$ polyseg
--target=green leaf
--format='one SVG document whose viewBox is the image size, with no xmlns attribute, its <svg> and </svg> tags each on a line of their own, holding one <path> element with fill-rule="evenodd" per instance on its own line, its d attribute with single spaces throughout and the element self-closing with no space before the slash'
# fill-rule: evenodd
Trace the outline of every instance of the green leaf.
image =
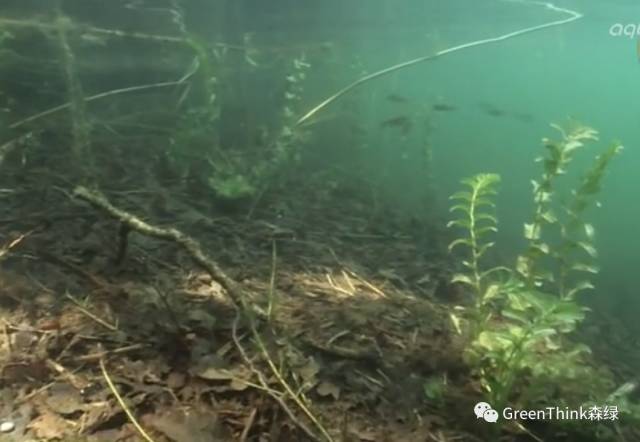
<svg viewBox="0 0 640 442">
<path fill-rule="evenodd" d="M 575 296 L 575 294 L 581 291 L 585 290 L 594 289 L 594 285 L 590 282 L 586 280 L 584 280 L 579 282 L 567 293 L 567 297 L 571 298 Z"/>
<path fill-rule="evenodd" d="M 450 313 L 450 318 L 454 327 L 456 331 L 459 335 L 462 335 L 461 321 L 459 317 L 456 315 L 452 313 Z"/>
<path fill-rule="evenodd" d="M 476 230 L 476 236 L 481 236 L 487 233 L 491 232 L 495 233 L 499 231 L 498 230 L 496 227 L 492 226 L 488 226 L 484 227 L 478 228 Z"/>
<path fill-rule="evenodd" d="M 517 292 L 509 292 L 507 296 L 509 303 L 509 308 L 513 310 L 521 311 L 525 311 L 531 307 L 532 305 L 524 295 L 522 291 Z"/>
<path fill-rule="evenodd" d="M 532 245 L 531 243 L 531 248 L 536 250 L 543 254 L 543 255 L 547 255 L 550 253 L 550 249 L 547 243 L 534 243 Z"/>
<path fill-rule="evenodd" d="M 584 263 L 576 263 L 571 266 L 572 270 L 585 272 L 595 274 L 597 274 L 599 271 L 598 267 Z"/>
<path fill-rule="evenodd" d="M 548 294 L 533 290 L 524 290 L 510 294 L 509 298 L 513 306 L 519 310 L 522 310 L 528 308 L 534 308 L 541 312 L 547 311 L 551 310 L 558 301 L 557 296 L 548 295 Z"/>
<path fill-rule="evenodd" d="M 491 200 L 487 198 L 479 197 L 474 200 L 474 205 L 477 207 L 485 206 L 495 208 L 495 203 Z"/>
<path fill-rule="evenodd" d="M 540 235 L 540 228 L 538 225 L 531 223 L 525 223 L 524 226 L 524 237 L 529 240 L 535 240 L 539 239 Z"/>
<path fill-rule="evenodd" d="M 540 329 L 537 329 L 533 331 L 532 336 L 533 337 L 537 339 L 545 338 L 551 336 L 556 335 L 557 333 L 556 329 L 550 328 L 544 328 Z"/>
<path fill-rule="evenodd" d="M 557 217 L 549 210 L 541 214 L 541 218 L 547 222 L 547 223 L 552 224 L 556 222 L 557 221 Z"/>
<path fill-rule="evenodd" d="M 552 196 L 551 192 L 544 191 L 540 191 L 535 194 L 534 201 L 539 204 L 542 203 L 546 203 L 551 201 Z"/>
<path fill-rule="evenodd" d="M 493 215 L 486 213 L 479 213 L 475 215 L 476 221 L 481 221 L 486 220 L 490 221 L 494 224 L 498 224 L 498 222 L 497 218 Z"/>
<path fill-rule="evenodd" d="M 465 191 L 461 191 L 453 194 L 450 198 L 450 199 L 455 200 L 463 200 L 469 202 L 471 201 L 473 196 L 470 192 Z"/>
<path fill-rule="evenodd" d="M 471 286 L 475 286 L 475 284 L 473 280 L 472 280 L 470 276 L 463 274 L 454 274 L 451 280 L 452 283 L 462 283 L 467 284 Z"/>
<path fill-rule="evenodd" d="M 531 183 L 533 188 L 533 192 L 534 194 L 538 192 L 540 189 L 540 184 L 535 180 L 531 180 Z"/>
<path fill-rule="evenodd" d="M 513 320 L 522 324 L 527 324 L 531 321 L 530 320 L 522 311 L 518 311 L 513 309 L 505 309 L 502 311 L 502 315 L 507 318 Z"/>
<path fill-rule="evenodd" d="M 566 324 L 574 324 L 583 320 L 585 316 L 585 308 L 573 302 L 569 301 L 564 302 L 558 302 L 553 312 L 552 317 L 554 321 L 562 322 Z"/>
<path fill-rule="evenodd" d="M 449 228 L 454 226 L 462 228 L 466 230 L 470 230 L 470 224 L 469 220 L 465 219 L 456 219 L 458 220 L 453 220 L 448 223 L 447 226 Z"/>
<path fill-rule="evenodd" d="M 522 256 L 518 256 L 516 263 L 516 271 L 525 278 L 527 278 L 530 276 L 531 260 L 529 257 L 520 255 Z"/>
<path fill-rule="evenodd" d="M 478 257 L 481 257 L 487 250 L 495 245 L 495 243 L 494 242 L 490 242 L 485 244 L 484 244 L 478 248 Z"/>
<path fill-rule="evenodd" d="M 584 224 L 584 227 L 585 233 L 587 237 L 590 241 L 593 241 L 595 234 L 595 228 L 590 224 Z"/>
<path fill-rule="evenodd" d="M 499 331 L 482 331 L 478 336 L 474 344 L 488 350 L 493 351 L 497 351 L 502 350 L 513 347 L 513 336 L 507 333 Z"/>
<path fill-rule="evenodd" d="M 572 358 L 582 354 L 586 354 L 588 355 L 592 354 L 591 348 L 589 347 L 585 344 L 576 344 L 573 349 L 569 352 L 567 356 Z"/>
<path fill-rule="evenodd" d="M 518 325 L 509 325 L 507 328 L 507 332 L 510 336 L 510 340 L 511 342 L 521 340 L 527 333 L 527 331 L 522 326 Z"/>
<path fill-rule="evenodd" d="M 449 251 L 454 250 L 452 249 L 459 245 L 464 245 L 470 247 L 471 247 L 472 243 L 470 239 L 464 238 L 460 238 L 456 240 L 455 240 L 451 243 L 450 243 L 448 247 Z"/>
<path fill-rule="evenodd" d="M 461 204 L 457 204 L 450 207 L 450 212 L 461 211 L 467 214 L 471 213 L 470 212 L 470 210 L 469 206 Z"/>
<path fill-rule="evenodd" d="M 480 275 L 482 279 L 486 278 L 489 275 L 498 272 L 505 272 L 510 274 L 512 271 L 511 269 L 503 266 L 498 266 L 500 267 L 495 267 L 487 270 L 481 273 L 481 275 Z"/>
<path fill-rule="evenodd" d="M 483 303 L 485 303 L 499 296 L 501 289 L 501 285 L 499 284 L 492 284 L 487 287 L 482 297 Z"/>
<path fill-rule="evenodd" d="M 590 257 L 595 258 L 597 257 L 597 251 L 595 247 L 591 243 L 583 241 L 581 241 L 576 244 L 585 251 Z"/>
</svg>

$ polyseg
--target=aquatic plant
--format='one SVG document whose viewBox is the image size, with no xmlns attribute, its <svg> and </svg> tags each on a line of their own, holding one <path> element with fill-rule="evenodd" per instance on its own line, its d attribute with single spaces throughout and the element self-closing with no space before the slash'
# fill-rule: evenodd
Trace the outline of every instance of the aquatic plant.
<svg viewBox="0 0 640 442">
<path fill-rule="evenodd" d="M 195 56 L 191 70 L 187 75 L 199 73 L 200 83 L 204 92 L 204 100 L 197 108 L 201 118 L 207 123 L 211 123 L 219 117 L 220 113 L 220 109 L 217 91 L 218 83 L 218 78 L 215 73 L 213 59 L 212 55 L 217 55 L 218 61 L 223 57 L 219 54 L 213 54 L 210 48 L 195 35 L 186 34 L 185 42 L 193 51 Z"/>
<path fill-rule="evenodd" d="M 450 251 L 459 246 L 467 248 L 468 259 L 463 260 L 462 264 L 467 270 L 463 273 L 458 273 L 453 276 L 452 282 L 467 284 L 473 293 L 474 303 L 471 335 L 473 340 L 478 331 L 491 316 L 491 309 L 487 309 L 489 303 L 498 293 L 500 285 L 495 283 L 491 277 L 493 273 L 510 269 L 499 267 L 486 269 L 481 268 L 481 260 L 486 253 L 495 243 L 486 239 L 488 235 L 497 231 L 498 221 L 494 212 L 495 205 L 491 199 L 497 192 L 497 187 L 500 181 L 500 176 L 496 174 L 480 174 L 462 181 L 468 190 L 458 192 L 451 196 L 454 203 L 450 210 L 461 215 L 448 223 L 447 227 L 459 227 L 465 232 L 465 236 L 454 240 L 449 246 Z"/>
<path fill-rule="evenodd" d="M 511 398 L 516 401 L 532 400 L 532 391 L 540 392 L 540 386 L 552 385 L 555 390 L 561 390 L 575 380 L 595 379 L 597 375 L 583 360 L 589 352 L 588 346 L 572 343 L 567 337 L 585 317 L 586 309 L 577 303 L 574 295 L 587 285 L 581 281 L 568 289 L 565 283 L 555 286 L 550 283 L 567 279 L 569 271 L 584 271 L 585 264 L 573 257 L 576 249 L 594 251 L 593 244 L 575 239 L 577 232 L 586 230 L 588 237 L 592 238 L 593 227 L 583 220 L 583 215 L 600 189 L 602 179 L 611 159 L 622 149 L 617 142 L 598 157 L 590 170 L 584 175 L 571 203 L 565 209 L 569 219 L 561 223 L 555 214 L 552 202 L 556 191 L 555 180 L 564 174 L 578 148 L 583 147 L 585 142 L 598 139 L 595 129 L 577 125 L 567 133 L 558 127 L 562 135 L 560 141 L 542 140 L 548 154 L 542 158 L 543 170 L 541 180 L 533 182 L 534 215 L 532 221 L 525 224 L 524 233 L 529 245 L 512 268 L 500 266 L 485 268 L 483 258 L 494 243 L 487 236 L 497 231 L 498 221 L 493 211 L 499 176 L 494 174 L 482 174 L 463 180 L 466 190 L 452 195 L 454 203 L 451 209 L 458 217 L 449 223 L 449 227 L 459 227 L 465 234 L 450 244 L 450 249 L 465 248 L 467 258 L 461 262 L 465 270 L 453 277 L 453 281 L 467 285 L 475 298 L 468 318 L 466 358 L 476 372 L 492 406 L 501 410 Z M 552 224 L 561 227 L 561 241 L 555 247 L 546 242 L 544 234 Z M 555 272 L 543 265 L 543 257 L 559 264 Z M 603 389 L 592 389 L 591 394 L 598 395 Z M 453 316 L 456 324 L 460 324 L 460 318 Z M 604 377 L 600 385 L 609 385 Z"/>
<path fill-rule="evenodd" d="M 56 23 L 57 41 L 63 64 L 67 90 L 69 98 L 73 141 L 72 145 L 74 156 L 76 161 L 80 161 L 85 165 L 92 162 L 92 156 L 89 151 L 90 147 L 90 126 L 86 113 L 85 99 L 82 86 L 77 69 L 77 65 L 74 52 L 71 47 L 67 36 L 72 26 L 72 21 L 58 10 L 58 17 Z"/>
<path fill-rule="evenodd" d="M 215 190 L 217 195 L 225 199 L 230 200 L 246 198 L 251 196 L 255 193 L 255 189 L 244 175 L 234 175 L 225 178 L 219 177 L 210 177 L 209 184 Z"/>
<path fill-rule="evenodd" d="M 606 150 L 597 156 L 592 166 L 582 178 L 579 186 L 573 193 L 573 201 L 564 208 L 567 219 L 560 225 L 562 241 L 554 256 L 559 263 L 558 292 L 562 298 L 572 298 L 582 290 L 594 288 L 588 279 L 580 278 L 572 282 L 569 278 L 575 274 L 594 274 L 598 272 L 598 268 L 593 263 L 597 257 L 597 252 L 594 241 L 595 235 L 595 227 L 584 220 L 585 212 L 596 203 L 596 198 L 601 188 L 601 183 L 609 163 L 624 148 L 618 143 L 614 143 Z"/>
<path fill-rule="evenodd" d="M 192 63 L 187 72 L 179 82 L 188 84 L 178 103 L 183 109 L 177 121 L 175 132 L 171 138 L 167 154 L 167 159 L 176 173 L 181 177 L 196 181 L 201 185 L 206 185 L 212 172 L 206 167 L 209 159 L 216 157 L 220 149 L 220 145 L 215 124 L 220 115 L 221 105 L 217 92 L 218 78 L 215 74 L 215 62 L 223 63 L 222 59 L 216 59 L 210 48 L 196 36 L 188 33 L 183 28 L 184 43 L 193 51 L 194 57 Z"/>
<path fill-rule="evenodd" d="M 470 343 L 467 350 L 467 356 L 472 364 L 477 367 L 483 386 L 489 394 L 489 401 L 497 409 L 502 409 L 512 391 L 514 383 L 526 368 L 537 373 L 545 369 L 546 362 L 540 360 L 540 354 L 557 348 L 551 337 L 563 333 L 575 330 L 575 324 L 584 318 L 583 309 L 573 303 L 565 302 L 554 296 L 528 289 L 524 281 L 518 279 L 515 272 L 506 267 L 493 267 L 486 269 L 482 266 L 482 259 L 494 244 L 486 237 L 497 230 L 498 221 L 493 212 L 494 204 L 493 200 L 500 177 L 495 174 L 481 174 L 462 181 L 468 190 L 456 193 L 451 197 L 455 202 L 451 209 L 462 216 L 448 223 L 449 227 L 460 227 L 466 234 L 449 245 L 450 250 L 460 246 L 466 248 L 468 258 L 461 262 L 467 271 L 454 275 L 453 282 L 469 285 L 474 297 L 474 304 L 470 312 L 470 324 L 467 337 Z M 500 318 L 500 322 L 491 320 Z"/>
<path fill-rule="evenodd" d="M 299 152 L 297 148 L 301 142 L 305 140 L 305 132 L 304 128 L 296 126 L 297 110 L 302 99 L 302 95 L 304 90 L 303 85 L 307 77 L 307 72 L 311 67 L 304 53 L 300 57 L 294 58 L 291 62 L 290 71 L 285 78 L 286 85 L 283 97 L 283 105 L 281 115 L 281 128 L 273 143 L 274 149 L 274 155 L 272 159 L 273 167 L 279 169 L 290 161 L 298 159 Z"/>
<path fill-rule="evenodd" d="M 218 200 L 235 201 L 246 201 L 283 176 L 283 172 L 292 162 L 299 159 L 300 148 L 306 139 L 305 129 L 295 127 L 295 118 L 303 90 L 303 84 L 310 66 L 304 55 L 292 59 L 283 76 L 285 85 L 281 103 L 281 111 L 276 114 L 274 128 L 270 130 L 264 129 L 261 135 L 266 146 L 236 144 L 226 145 L 220 134 L 220 117 L 226 104 L 224 98 L 218 94 L 218 84 L 223 81 L 220 77 L 224 71 L 220 69 L 215 70 L 213 66 L 224 66 L 224 52 L 213 51 L 196 38 L 185 39 L 196 55 L 189 75 L 200 83 L 195 99 L 190 100 L 178 123 L 167 158 L 178 175 L 200 188 L 209 189 Z M 229 149 L 237 149 L 232 155 Z"/>
<path fill-rule="evenodd" d="M 573 191 L 570 203 L 565 205 L 558 211 L 554 205 L 553 197 L 556 179 L 565 173 L 578 150 L 584 147 L 586 142 L 597 141 L 597 132 L 590 128 L 578 125 L 572 128 L 568 133 L 558 126 L 553 125 L 562 134 L 559 140 L 544 139 L 543 143 L 548 153 L 546 157 L 538 159 L 543 163 L 543 171 L 541 179 L 533 182 L 533 198 L 535 207 L 533 220 L 524 226 L 524 235 L 528 242 L 527 250 L 518 257 L 516 269 L 525 280 L 529 288 L 555 284 L 559 297 L 572 298 L 579 292 L 593 287 L 588 279 L 582 278 L 576 281 L 570 281 L 570 277 L 576 274 L 594 274 L 599 271 L 593 262 L 597 256 L 594 240 L 595 231 L 594 226 L 583 219 L 587 209 L 595 203 L 595 199 L 601 188 L 601 181 L 610 162 L 623 148 L 619 143 L 615 142 L 596 158 L 592 166 L 581 179 L 578 188 Z M 544 239 L 543 232 L 554 225 L 558 226 L 561 240 L 555 247 L 551 247 Z M 548 265 L 546 270 L 541 269 L 545 260 Z"/>
<path fill-rule="evenodd" d="M 524 224 L 524 235 L 528 242 L 527 250 L 518 257 L 516 268 L 525 281 L 529 288 L 538 287 L 545 283 L 553 280 L 553 275 L 549 272 L 543 272 L 538 268 L 541 258 L 551 253 L 550 247 L 542 238 L 543 229 L 556 223 L 558 219 L 552 207 L 552 199 L 555 189 L 555 182 L 558 177 L 565 174 L 578 149 L 582 148 L 585 142 L 597 139 L 597 132 L 590 128 L 577 126 L 568 135 L 559 126 L 552 126 L 559 130 L 562 135 L 562 140 L 543 139 L 543 144 L 547 151 L 547 156 L 536 160 L 543 163 L 543 172 L 540 180 L 532 181 L 533 189 L 534 215 L 532 221 Z"/>
</svg>

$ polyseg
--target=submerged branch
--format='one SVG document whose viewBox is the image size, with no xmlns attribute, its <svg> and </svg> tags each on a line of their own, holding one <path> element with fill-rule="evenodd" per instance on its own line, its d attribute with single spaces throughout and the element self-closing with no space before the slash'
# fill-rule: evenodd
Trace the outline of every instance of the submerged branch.
<svg viewBox="0 0 640 442">
<path fill-rule="evenodd" d="M 111 217 L 121 222 L 122 225 L 126 225 L 129 229 L 154 238 L 171 241 L 176 243 L 186 250 L 190 257 L 198 264 L 217 282 L 225 289 L 228 295 L 236 306 L 244 305 L 242 292 L 237 283 L 224 272 L 214 260 L 205 255 L 199 243 L 189 236 L 174 228 L 163 228 L 152 225 L 129 213 L 113 206 L 103 195 L 96 191 L 92 191 L 79 185 L 74 191 L 73 195 L 87 202 L 96 208 L 105 212 Z"/>
</svg>

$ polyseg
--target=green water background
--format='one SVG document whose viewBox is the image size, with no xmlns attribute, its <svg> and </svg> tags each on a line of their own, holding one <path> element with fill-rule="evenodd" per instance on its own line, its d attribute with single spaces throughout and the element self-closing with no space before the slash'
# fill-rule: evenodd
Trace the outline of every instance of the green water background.
<svg viewBox="0 0 640 442">
<path fill-rule="evenodd" d="M 419 116 L 427 113 L 432 128 L 429 141 L 433 151 L 433 175 L 438 204 L 430 209 L 446 221 L 447 197 L 457 189 L 460 178 L 481 172 L 499 172 L 503 180 L 498 200 L 500 224 L 498 257 L 510 262 L 522 248 L 523 223 L 531 217 L 531 180 L 539 176 L 541 169 L 535 158 L 542 154 L 541 139 L 558 135 L 548 124 L 565 122 L 568 116 L 599 130 L 601 141 L 580 153 L 573 166 L 575 171 L 584 170 L 596 154 L 617 138 L 626 146 L 609 171 L 600 200 L 602 207 L 589 213 L 596 228 L 601 272 L 597 279 L 597 289 L 585 297 L 598 309 L 612 308 L 619 319 L 632 324 L 640 311 L 635 278 L 639 263 L 640 206 L 637 195 L 640 158 L 637 145 L 640 140 L 640 66 L 636 52 L 636 38 L 610 36 L 611 25 L 640 23 L 631 2 L 563 2 L 561 6 L 578 10 L 586 17 L 573 23 L 489 45 L 469 49 L 398 72 L 366 84 L 323 112 L 340 119 L 351 105 L 365 134 L 358 139 L 362 146 L 349 145 L 343 138 L 321 133 L 331 124 L 315 126 L 319 141 L 309 149 L 365 150 L 363 166 L 372 171 L 371 179 L 382 184 L 387 199 L 397 202 L 411 214 L 423 199 L 426 179 L 418 166 L 421 137 L 380 129 L 380 122 L 397 115 Z M 307 27 L 300 38 L 339 43 L 341 54 L 314 69 L 313 84 L 304 100 L 311 106 L 361 74 L 463 43 L 495 36 L 566 17 L 538 6 L 512 2 L 480 1 L 425 2 L 416 0 L 392 5 L 387 2 L 355 2 L 332 9 L 328 6 L 316 14 L 317 22 L 301 20 Z M 512 114 L 531 114 L 533 121 L 525 122 L 511 115 L 496 117 L 483 112 L 487 104 Z M 432 103 L 447 103 L 458 108 L 451 112 L 427 112 Z M 566 177 L 557 196 L 568 193 L 576 181 Z M 409 103 L 395 103 L 385 98 L 392 93 L 408 98 Z M 290 40 L 296 33 L 293 19 L 291 34 L 281 27 L 282 36 Z"/>
</svg>

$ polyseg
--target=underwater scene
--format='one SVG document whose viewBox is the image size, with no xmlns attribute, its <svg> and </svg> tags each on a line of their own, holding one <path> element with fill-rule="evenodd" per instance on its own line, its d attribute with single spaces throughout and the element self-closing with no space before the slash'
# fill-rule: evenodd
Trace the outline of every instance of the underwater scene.
<svg viewBox="0 0 640 442">
<path fill-rule="evenodd" d="M 640 8 L 636 0 L 399 0 L 108 0 L 0 0 L 0 441 L 310 442 L 640 442 L 640 298 L 635 273 L 640 271 L 640 151 Z"/>
</svg>

